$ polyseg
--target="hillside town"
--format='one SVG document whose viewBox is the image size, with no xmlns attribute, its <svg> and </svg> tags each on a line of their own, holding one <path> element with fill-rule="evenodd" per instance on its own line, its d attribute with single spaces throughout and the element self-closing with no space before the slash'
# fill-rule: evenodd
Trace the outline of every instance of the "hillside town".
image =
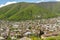
<svg viewBox="0 0 60 40">
<path fill-rule="evenodd" d="M 6 21 L 2 20 L 2 22 L 0 19 L 0 40 L 6 40 L 8 36 L 12 39 L 10 40 L 16 40 L 18 37 L 18 39 L 23 37 L 28 36 L 33 34 L 34 35 L 39 36 L 40 32 L 41 29 L 44 33 L 44 34 L 48 35 L 46 34 L 53 34 L 50 36 L 54 36 L 55 33 L 55 31 L 58 36 L 60 33 L 60 17 L 56 17 L 58 18 L 51 18 L 47 19 L 35 20 L 31 20 L 21 21 L 17 22 L 13 21 L 9 22 L 11 21 Z"/>
</svg>

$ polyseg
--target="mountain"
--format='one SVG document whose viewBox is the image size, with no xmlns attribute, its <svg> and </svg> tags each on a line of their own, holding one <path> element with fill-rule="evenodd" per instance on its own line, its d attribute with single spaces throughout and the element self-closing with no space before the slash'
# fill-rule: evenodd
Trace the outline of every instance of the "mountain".
<svg viewBox="0 0 60 40">
<path fill-rule="evenodd" d="M 17 3 L 5 6 L 5 7 L 0 8 L 0 20 L 6 20 L 15 21 L 26 20 L 30 20 L 41 19 L 45 18 L 43 19 L 56 17 L 60 16 L 60 2 L 47 2 L 35 3 L 31 3 L 23 2 L 19 2 L 21 3 Z"/>
</svg>

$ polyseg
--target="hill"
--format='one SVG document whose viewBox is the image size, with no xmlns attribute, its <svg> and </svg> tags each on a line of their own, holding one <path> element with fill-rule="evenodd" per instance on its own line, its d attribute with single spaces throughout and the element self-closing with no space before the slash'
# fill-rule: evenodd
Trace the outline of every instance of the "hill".
<svg viewBox="0 0 60 40">
<path fill-rule="evenodd" d="M 60 2 L 48 2 L 36 3 L 32 3 L 20 2 L 21 3 L 17 3 L 5 6 L 5 7 L 0 8 L 0 20 L 6 20 L 15 21 L 26 20 L 30 20 L 41 19 L 46 18 L 44 19 L 49 18 L 51 18 L 60 16 Z"/>
</svg>

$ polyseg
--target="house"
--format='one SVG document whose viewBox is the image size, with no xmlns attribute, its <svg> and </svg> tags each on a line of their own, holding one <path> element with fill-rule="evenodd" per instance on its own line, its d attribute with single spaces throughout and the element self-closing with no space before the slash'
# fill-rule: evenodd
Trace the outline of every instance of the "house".
<svg viewBox="0 0 60 40">
<path fill-rule="evenodd" d="M 24 37 L 19 40 L 31 40 L 31 39 L 27 37 Z"/>
<path fill-rule="evenodd" d="M 5 40 L 5 38 L 1 36 L 0 35 L 0 40 Z"/>
<path fill-rule="evenodd" d="M 11 37 L 11 40 L 16 40 L 16 37 L 12 36 L 14 37 Z"/>
<path fill-rule="evenodd" d="M 28 32 L 24 33 L 24 36 L 28 36 L 32 34 L 31 32 Z"/>
<path fill-rule="evenodd" d="M 55 33 L 45 34 L 44 34 L 40 37 L 43 39 L 48 38 L 46 37 L 51 37 L 58 36 L 60 34 L 53 32 Z"/>
</svg>

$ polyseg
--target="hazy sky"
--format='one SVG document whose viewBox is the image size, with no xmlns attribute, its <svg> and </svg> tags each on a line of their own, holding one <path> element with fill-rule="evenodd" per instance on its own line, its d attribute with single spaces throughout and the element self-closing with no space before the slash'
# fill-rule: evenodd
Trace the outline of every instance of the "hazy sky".
<svg viewBox="0 0 60 40">
<path fill-rule="evenodd" d="M 0 0 L 0 8 L 8 5 L 13 3 L 22 2 L 33 2 L 37 3 L 42 2 L 54 1 L 60 1 L 60 0 Z"/>
<path fill-rule="evenodd" d="M 4 4 L 8 2 L 36 2 L 47 1 L 60 1 L 60 0 L 0 0 L 0 4 Z"/>
</svg>

